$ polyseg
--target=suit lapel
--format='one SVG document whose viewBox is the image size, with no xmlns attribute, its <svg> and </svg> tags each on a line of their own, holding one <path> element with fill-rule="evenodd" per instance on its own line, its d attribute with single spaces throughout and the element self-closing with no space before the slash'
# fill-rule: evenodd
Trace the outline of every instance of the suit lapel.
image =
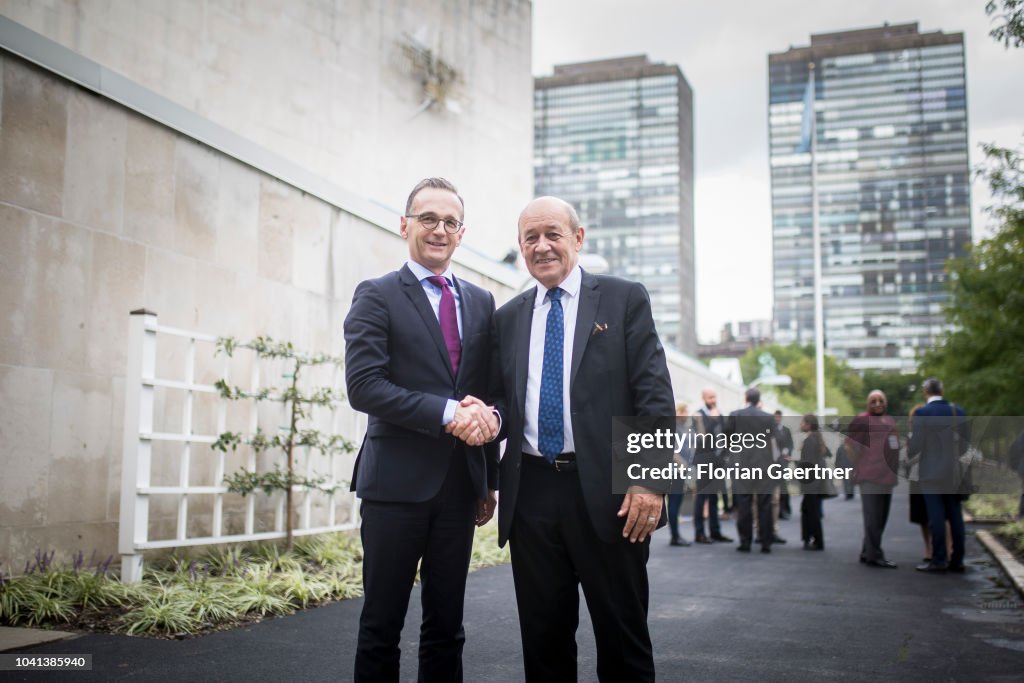
<svg viewBox="0 0 1024 683">
<path fill-rule="evenodd" d="M 451 363 L 438 320 L 420 283 L 406 265 L 399 272 L 399 278 L 403 285 L 403 291 L 410 300 L 420 316 L 441 357 L 442 361 L 450 376 L 454 379 Z"/>
<path fill-rule="evenodd" d="M 536 291 L 535 286 L 523 295 L 518 305 L 516 335 L 515 364 L 516 392 L 517 404 L 521 404 L 525 401 L 527 380 L 528 376 L 532 321 Z"/>
<path fill-rule="evenodd" d="M 597 286 L 598 282 L 596 277 L 583 271 L 580 291 L 580 299 L 578 307 L 571 363 L 570 390 L 575 381 L 585 350 L 595 326 L 600 297 L 600 293 Z"/>
<path fill-rule="evenodd" d="M 461 317 L 462 352 L 459 367 L 459 373 L 467 365 L 466 360 L 468 347 L 466 343 L 470 336 L 471 332 L 471 326 L 473 319 L 473 309 L 472 304 L 474 300 L 469 287 L 464 287 L 458 278 L 453 275 L 452 278 L 459 296 L 459 306 Z"/>
</svg>

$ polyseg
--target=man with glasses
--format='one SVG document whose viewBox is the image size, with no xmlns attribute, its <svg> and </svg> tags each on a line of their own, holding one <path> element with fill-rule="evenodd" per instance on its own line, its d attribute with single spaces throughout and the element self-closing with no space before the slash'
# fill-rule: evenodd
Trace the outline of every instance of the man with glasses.
<svg viewBox="0 0 1024 683">
<path fill-rule="evenodd" d="M 428 178 L 417 184 L 408 197 L 405 214 L 400 220 L 401 236 L 408 242 L 409 258 L 401 269 L 358 285 L 345 324 L 347 397 L 353 408 L 368 414 L 367 431 L 353 470 L 352 487 L 361 500 L 364 600 L 360 621 L 355 667 L 355 681 L 395 681 L 399 680 L 400 636 L 418 567 L 421 581 L 423 621 L 420 629 L 419 676 L 421 680 L 462 680 L 461 656 L 465 638 L 462 622 L 464 595 L 475 525 L 484 525 L 493 515 L 497 482 L 497 416 L 478 399 L 486 390 L 490 349 L 488 341 L 495 304 L 490 292 L 453 276 L 450 260 L 463 235 L 464 204 L 455 187 L 443 178 Z M 457 425 L 461 440 L 451 435 Z"/>
</svg>

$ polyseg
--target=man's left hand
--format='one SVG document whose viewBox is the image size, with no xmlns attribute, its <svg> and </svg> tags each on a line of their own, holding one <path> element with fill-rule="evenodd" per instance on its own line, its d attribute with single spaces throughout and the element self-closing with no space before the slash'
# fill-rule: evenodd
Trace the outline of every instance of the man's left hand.
<svg viewBox="0 0 1024 683">
<path fill-rule="evenodd" d="M 631 486 L 627 491 L 617 516 L 626 518 L 623 533 L 623 538 L 629 538 L 631 543 L 642 542 L 656 529 L 663 507 L 663 494 L 656 493 L 640 486 Z"/>
<path fill-rule="evenodd" d="M 487 500 L 478 500 L 478 510 L 476 516 L 475 522 L 478 527 L 485 525 L 493 516 L 496 506 L 496 494 L 495 490 L 489 490 L 487 496 Z"/>
</svg>

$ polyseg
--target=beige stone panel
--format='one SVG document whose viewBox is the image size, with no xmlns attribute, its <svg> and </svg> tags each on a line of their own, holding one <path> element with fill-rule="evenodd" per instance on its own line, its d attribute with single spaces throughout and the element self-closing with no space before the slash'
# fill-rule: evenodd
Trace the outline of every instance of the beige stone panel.
<svg viewBox="0 0 1024 683">
<path fill-rule="evenodd" d="M 0 119 L 0 200 L 55 216 L 61 215 L 64 186 L 65 151 L 67 135 L 67 101 L 69 89 L 59 81 L 38 69 L 14 58 L 5 58 L 3 65 L 2 119 Z"/>
<path fill-rule="evenodd" d="M 175 188 L 175 250 L 182 254 L 211 261 L 215 256 L 216 242 L 217 197 L 220 180 L 220 156 L 212 150 L 200 144 L 184 138 L 178 138 L 176 145 Z"/>
<path fill-rule="evenodd" d="M 144 307 L 145 248 L 134 242 L 100 233 L 93 234 L 92 264 L 88 299 L 90 308 L 85 330 L 88 338 L 87 355 L 87 366 L 91 371 L 104 375 L 123 375 L 127 369 L 129 312 Z"/>
<path fill-rule="evenodd" d="M 79 373 L 57 372 L 53 378 L 52 414 L 50 428 L 50 448 L 55 464 L 59 461 L 81 460 L 98 469 L 102 469 L 105 481 L 107 455 L 116 441 L 110 431 L 113 407 L 109 378 Z M 58 477 L 64 476 L 56 471 L 51 478 L 51 483 Z"/>
<path fill-rule="evenodd" d="M 125 403 L 125 392 L 126 380 L 122 377 L 114 377 L 110 381 L 111 418 L 109 430 L 111 444 L 107 466 L 106 509 L 106 520 L 115 521 L 119 519 L 122 465 L 123 461 L 123 438 Z"/>
<path fill-rule="evenodd" d="M 287 284 L 292 281 L 294 235 L 297 216 L 301 215 L 302 196 L 301 192 L 274 179 L 263 178 L 261 183 L 259 227 L 259 275 Z"/>
<path fill-rule="evenodd" d="M 13 527 L 46 523 L 46 507 L 49 460 L 51 402 L 53 391 L 53 377 L 51 371 L 0 365 L 0 405 L 5 406 L 0 412 L 0 460 L 3 464 L 3 475 L 0 479 L 0 519 L 3 525 Z"/>
<path fill-rule="evenodd" d="M 237 271 L 256 272 L 258 265 L 258 252 L 260 193 L 260 174 L 251 168 L 231 159 L 223 158 L 221 165 L 220 182 L 218 186 L 216 259 L 219 264 Z"/>
<path fill-rule="evenodd" d="M 90 231 L 0 203 L 0 282 L 5 295 L 0 297 L 0 363 L 79 370 L 84 366 L 88 339 L 85 328 L 89 313 L 87 297 L 92 244 Z"/>
<path fill-rule="evenodd" d="M 69 220 L 109 233 L 118 234 L 122 232 L 125 183 L 126 114 L 123 108 L 84 90 L 73 89 L 67 99 L 68 139 L 65 163 L 64 217 Z"/>
<path fill-rule="evenodd" d="M 160 323 L 177 327 L 191 328 L 195 326 L 198 316 L 196 285 L 196 263 L 194 259 L 156 249 L 150 248 L 146 250 L 145 290 L 144 308 L 157 313 Z"/>
<path fill-rule="evenodd" d="M 199 331 L 217 336 L 233 336 L 240 341 L 247 341 L 251 338 L 250 329 L 253 310 L 264 303 L 253 297 L 253 284 L 257 278 L 235 274 L 232 270 L 212 264 L 198 263 L 196 267 L 196 288 L 204 294 L 197 303 L 198 315 L 195 326 Z"/>
<path fill-rule="evenodd" d="M 78 455 L 63 457 L 54 454 L 51 461 L 47 494 L 47 513 L 46 518 L 48 523 L 87 522 L 101 522 L 106 520 L 108 478 L 106 473 L 107 453 L 96 454 L 91 452 L 85 457 Z"/>
<path fill-rule="evenodd" d="M 305 194 L 301 199 L 292 220 L 293 230 L 293 284 L 297 287 L 319 294 L 327 294 L 329 249 L 331 237 L 332 208 L 318 199 Z"/>
<path fill-rule="evenodd" d="M 124 195 L 124 232 L 126 236 L 152 246 L 173 250 L 175 242 L 175 157 L 176 137 L 168 129 L 138 115 L 128 114 L 126 126 L 125 190 Z"/>
<path fill-rule="evenodd" d="M 117 544 L 117 524 L 109 522 L 99 522 L 87 523 L 83 522 L 43 526 L 32 526 L 12 530 L 10 537 L 11 561 L 19 572 L 23 570 L 26 561 L 33 561 L 36 551 L 51 552 L 55 551 L 54 562 L 58 564 L 71 563 L 75 554 L 81 551 L 84 555 L 86 562 L 91 564 L 102 563 L 111 558 L 110 569 L 116 572 L 119 568 L 119 558 Z"/>
<path fill-rule="evenodd" d="M 378 277 L 388 272 L 399 269 L 409 257 L 408 244 L 400 237 L 341 210 L 333 226 L 331 267 L 334 292 L 342 309 L 340 313 L 343 317 L 350 305 L 352 294 L 358 284 L 364 280 Z M 398 216 L 395 220 L 397 230 Z"/>
</svg>

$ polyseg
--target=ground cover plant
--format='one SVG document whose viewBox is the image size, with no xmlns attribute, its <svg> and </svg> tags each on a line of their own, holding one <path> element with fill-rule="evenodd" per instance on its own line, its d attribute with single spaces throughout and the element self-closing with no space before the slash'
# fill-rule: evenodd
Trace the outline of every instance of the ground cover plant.
<svg viewBox="0 0 1024 683">
<path fill-rule="evenodd" d="M 0 625 L 118 633 L 165 638 L 183 638 L 231 628 L 333 601 L 362 596 L 362 550 L 357 534 L 335 533 L 297 539 L 291 552 L 278 544 L 264 543 L 213 549 L 195 554 L 173 554 L 150 562 L 141 583 L 121 584 L 111 558 L 86 557 L 80 552 L 58 563 L 55 551 L 37 553 L 18 576 L 12 576 L 10 567 L 0 573 Z M 509 561 L 508 550 L 497 548 L 495 523 L 477 530 L 471 564 L 472 570 Z"/>
</svg>

